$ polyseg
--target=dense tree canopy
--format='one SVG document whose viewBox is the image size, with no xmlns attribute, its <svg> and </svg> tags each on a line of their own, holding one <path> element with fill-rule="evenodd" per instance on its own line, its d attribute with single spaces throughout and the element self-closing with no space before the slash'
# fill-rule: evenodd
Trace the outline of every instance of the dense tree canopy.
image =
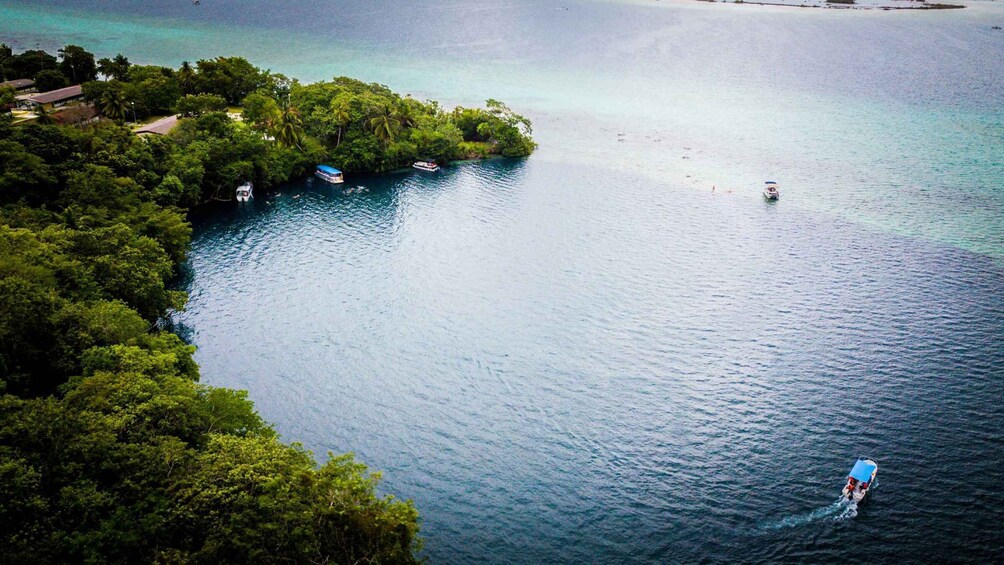
<svg viewBox="0 0 1004 565">
<path fill-rule="evenodd" d="M 38 91 L 43 92 L 59 89 L 70 85 L 70 81 L 66 77 L 59 69 L 48 69 L 40 72 L 35 75 L 35 87 Z"/>
<path fill-rule="evenodd" d="M 74 84 L 78 84 L 96 79 L 98 70 L 93 54 L 85 50 L 81 47 L 73 45 L 68 45 L 59 50 L 59 55 L 60 59 L 59 68 L 66 77 Z"/>
<path fill-rule="evenodd" d="M 29 50 L 16 55 L 7 44 L 0 44 L 0 76 L 3 80 L 24 79 L 34 79 L 38 82 L 40 73 L 47 72 L 42 78 L 42 84 L 37 87 L 41 91 L 49 90 L 54 80 L 52 72 L 57 73 L 63 77 L 65 84 L 80 84 L 97 78 L 98 67 L 93 54 L 76 45 L 67 45 L 57 51 L 59 58 L 42 50 Z"/>
<path fill-rule="evenodd" d="M 254 178 L 266 185 L 303 174 L 311 157 L 302 149 L 281 147 L 216 111 L 183 121 L 170 137 L 141 138 L 111 121 L 83 128 L 34 124 L 13 126 L 8 118 L 0 120 L 0 525 L 0 562 L 21 563 L 280 563 L 414 563 L 419 548 L 417 511 L 411 503 L 377 493 L 378 477 L 348 455 L 331 457 L 321 466 L 301 446 L 284 444 L 258 415 L 244 392 L 200 385 L 192 348 L 175 335 L 158 329 L 157 321 L 184 303 L 185 296 L 168 285 L 187 251 L 191 230 L 180 207 L 204 201 L 241 178 Z M 159 71 L 136 71 L 139 83 L 168 76 Z"/>
<path fill-rule="evenodd" d="M 5 80 L 28 78 L 33 79 L 40 71 L 57 69 L 58 66 L 56 57 L 42 50 L 28 50 L 18 54 L 14 54 L 6 58 L 3 64 L 2 72 Z"/>
<path fill-rule="evenodd" d="M 197 62 L 197 70 L 196 89 L 202 92 L 214 94 L 224 97 L 230 104 L 238 104 L 250 93 L 261 88 L 265 88 L 269 83 L 269 73 L 255 67 L 245 59 L 240 57 L 221 57 L 211 60 L 201 60 Z"/>
<path fill-rule="evenodd" d="M 229 106 L 242 106 L 244 125 L 278 147 L 273 155 L 284 155 L 281 150 L 296 149 L 316 162 L 328 162 L 350 172 L 384 171 L 406 166 L 417 160 L 446 161 L 494 156 L 519 157 L 529 155 L 535 148 L 530 121 L 497 101 L 489 100 L 485 108 L 458 108 L 449 113 L 436 104 L 398 95 L 384 86 L 342 77 L 330 81 L 304 85 L 283 75 L 258 68 L 242 57 L 222 57 L 183 63 L 179 69 L 131 64 L 125 55 L 97 60 L 80 47 L 69 45 L 60 50 L 61 62 L 39 51 L 7 56 L 8 68 L 22 68 L 44 82 L 45 89 L 83 80 L 85 97 L 107 118 L 119 122 L 175 113 L 191 118 L 228 110 Z M 217 197 L 217 186 L 205 194 Z M 106 81 L 94 81 L 99 71 Z"/>
<path fill-rule="evenodd" d="M 381 85 L 365 83 L 341 76 L 333 81 L 305 85 L 293 84 L 289 101 L 304 118 L 305 134 L 320 140 L 327 150 L 329 160 L 348 171 L 381 171 L 406 166 L 418 159 L 445 162 L 457 159 L 474 158 L 495 154 L 515 157 L 528 155 L 537 147 L 530 137 L 532 132 L 529 120 L 516 114 L 500 103 L 491 100 L 488 110 L 459 108 L 451 113 L 443 111 L 438 104 L 400 96 Z M 256 115 L 244 115 L 249 122 L 262 126 L 262 118 Z M 254 94 L 255 108 L 263 105 L 261 99 L 266 96 L 259 92 Z M 474 126 L 465 131 L 460 120 L 464 116 Z M 480 134 L 477 127 L 486 124 Z"/>
<path fill-rule="evenodd" d="M 117 54 L 114 58 L 103 58 L 97 61 L 98 71 L 107 79 L 126 80 L 130 66 L 129 60 L 121 54 Z"/>
<path fill-rule="evenodd" d="M 417 512 L 411 502 L 377 494 L 378 477 L 348 455 L 330 456 L 321 467 L 301 446 L 282 443 L 243 392 L 200 385 L 192 348 L 159 324 L 170 311 L 183 307 L 186 296 L 170 287 L 192 237 L 184 210 L 212 200 L 232 198 L 235 185 L 250 179 L 261 189 L 305 175 L 319 162 L 330 162 L 348 171 L 383 171 L 426 159 L 442 162 L 493 155 L 526 156 L 535 149 L 529 121 L 493 99 L 483 108 L 441 109 L 438 104 L 400 96 L 384 86 L 346 78 L 306 85 L 258 68 L 240 57 L 223 57 L 172 68 L 131 64 L 124 55 L 97 60 L 82 48 L 70 44 L 59 51 L 60 59 L 38 50 L 17 54 L 0 45 L 0 70 L 5 78 L 35 78 L 45 87 L 83 81 L 84 96 L 106 119 L 81 127 L 50 125 L 48 113 L 15 127 L 9 114 L 0 116 L 0 525 L 0 559 L 12 562 L 307 563 L 413 563 L 420 548 Z M 169 135 L 140 138 L 123 121 L 179 113 L 179 124 Z M 241 121 L 227 113 L 230 105 L 243 105 Z"/>
</svg>

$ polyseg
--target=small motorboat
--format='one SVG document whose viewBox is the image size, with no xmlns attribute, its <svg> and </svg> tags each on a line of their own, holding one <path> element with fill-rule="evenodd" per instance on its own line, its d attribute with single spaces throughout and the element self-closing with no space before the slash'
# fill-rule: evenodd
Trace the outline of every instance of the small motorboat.
<svg viewBox="0 0 1004 565">
<path fill-rule="evenodd" d="M 877 473 L 877 464 L 873 461 L 869 459 L 859 459 L 853 467 L 848 476 L 847 482 L 842 491 L 842 496 L 854 501 L 859 502 L 864 499 L 870 488 L 874 483 Z"/>
<path fill-rule="evenodd" d="M 250 200 L 253 196 L 253 186 L 251 182 L 246 182 L 237 187 L 235 195 L 238 202 L 246 202 Z"/>
<path fill-rule="evenodd" d="M 344 182 L 344 175 L 339 169 L 326 165 L 318 165 L 316 168 L 315 175 L 325 181 L 334 184 L 340 184 Z"/>
<path fill-rule="evenodd" d="M 413 168 L 430 172 L 436 172 L 441 168 L 435 162 L 429 161 L 419 161 L 412 164 Z"/>
<path fill-rule="evenodd" d="M 763 191 L 764 198 L 770 201 L 774 201 L 778 200 L 780 195 L 777 183 L 773 181 L 766 181 L 765 184 L 766 185 Z"/>
</svg>

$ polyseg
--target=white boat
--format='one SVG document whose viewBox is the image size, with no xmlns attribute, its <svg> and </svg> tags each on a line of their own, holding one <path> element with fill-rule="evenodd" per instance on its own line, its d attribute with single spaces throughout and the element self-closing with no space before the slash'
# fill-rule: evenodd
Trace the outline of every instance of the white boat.
<svg viewBox="0 0 1004 565">
<path fill-rule="evenodd" d="M 764 198 L 768 200 L 778 200 L 780 195 L 777 183 L 773 181 L 766 181 L 765 184 L 766 185 L 763 191 Z"/>
<path fill-rule="evenodd" d="M 430 172 L 434 172 L 439 170 L 441 168 L 435 162 L 425 161 L 418 161 L 413 164 L 413 168 L 414 168 Z"/>
<path fill-rule="evenodd" d="M 334 184 L 340 184 L 344 182 L 344 175 L 339 169 L 326 165 L 318 165 L 316 168 L 315 175 L 325 181 Z"/>
<path fill-rule="evenodd" d="M 236 192 L 236 200 L 239 202 L 246 202 L 250 200 L 253 196 L 253 186 L 251 182 L 246 182 L 237 187 Z"/>
<path fill-rule="evenodd" d="M 863 500 L 869 491 L 873 484 L 877 475 L 877 463 L 869 459 L 859 459 L 855 464 L 848 476 L 847 482 L 842 491 L 842 495 L 848 499 L 857 502 Z"/>
</svg>

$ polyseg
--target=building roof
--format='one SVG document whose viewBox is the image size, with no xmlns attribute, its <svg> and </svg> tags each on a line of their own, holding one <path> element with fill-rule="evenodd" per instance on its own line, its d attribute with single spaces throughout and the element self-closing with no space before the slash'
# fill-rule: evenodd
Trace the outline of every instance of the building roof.
<svg viewBox="0 0 1004 565">
<path fill-rule="evenodd" d="M 56 110 L 52 114 L 53 119 L 58 123 L 65 124 L 77 124 L 89 122 L 98 116 L 98 111 L 92 104 L 86 103 L 82 103 Z"/>
<path fill-rule="evenodd" d="M 5 87 L 13 87 L 17 90 L 19 90 L 32 87 L 35 84 L 33 79 L 17 79 L 13 80 L 0 82 L 0 88 Z"/>
<path fill-rule="evenodd" d="M 146 125 L 141 128 L 134 130 L 136 134 L 155 134 L 164 135 L 168 133 L 177 125 L 178 119 L 178 115 L 173 115 L 161 119 Z"/>
<path fill-rule="evenodd" d="M 63 101 L 75 98 L 82 96 L 82 89 L 81 85 L 76 85 L 47 92 L 36 94 L 27 99 L 38 104 L 45 104 Z"/>
</svg>

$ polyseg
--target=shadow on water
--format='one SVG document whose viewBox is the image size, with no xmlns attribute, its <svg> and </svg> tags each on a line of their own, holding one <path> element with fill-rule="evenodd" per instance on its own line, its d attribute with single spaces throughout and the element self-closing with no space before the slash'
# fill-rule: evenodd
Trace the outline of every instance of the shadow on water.
<svg viewBox="0 0 1004 565">
<path fill-rule="evenodd" d="M 190 219 L 198 232 L 219 227 L 256 223 L 272 214 L 289 211 L 290 207 L 308 202 L 325 207 L 332 212 L 362 206 L 371 211 L 390 218 L 401 203 L 402 193 L 408 190 L 437 191 L 452 190 L 469 180 L 496 190 L 518 185 L 526 174 L 527 159 L 495 158 L 486 160 L 458 162 L 432 173 L 407 168 L 384 173 L 354 173 L 348 175 L 345 184 L 332 185 L 312 176 L 266 189 L 256 189 L 254 199 L 245 203 L 230 201 L 209 203 L 191 212 Z M 190 271 L 181 282 L 190 282 Z"/>
</svg>

